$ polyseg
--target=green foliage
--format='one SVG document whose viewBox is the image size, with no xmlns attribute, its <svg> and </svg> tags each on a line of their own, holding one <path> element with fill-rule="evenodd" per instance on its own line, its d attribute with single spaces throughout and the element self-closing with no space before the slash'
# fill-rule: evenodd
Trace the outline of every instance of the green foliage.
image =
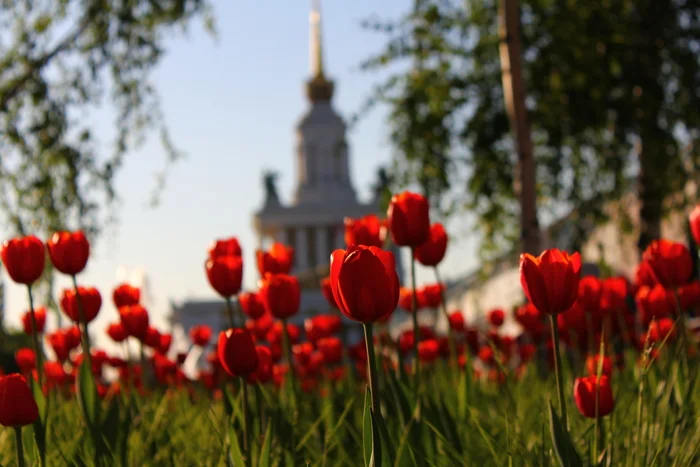
<svg viewBox="0 0 700 467">
<path fill-rule="evenodd" d="M 105 210 L 115 199 L 114 178 L 128 151 L 140 143 L 148 131 L 154 130 L 160 133 L 171 163 L 179 156 L 170 139 L 162 114 L 157 92 L 151 84 L 150 75 L 165 53 L 164 43 L 167 33 L 175 29 L 184 29 L 195 18 L 204 16 L 209 21 L 207 0 L 131 0 L 112 2 L 103 0 L 17 1 L 0 1 L 0 28 L 3 32 L 0 46 L 0 203 L 8 229 L 19 234 L 27 232 L 44 234 L 60 229 L 81 227 L 90 235 L 98 234 L 108 216 Z M 116 112 L 114 121 L 115 137 L 107 146 L 112 148 L 108 155 L 98 150 L 89 115 L 108 98 Z"/>
<path fill-rule="evenodd" d="M 615 202 L 626 192 L 636 188 L 641 201 L 642 244 L 658 234 L 659 221 L 666 212 L 695 201 L 681 190 L 689 180 L 696 180 L 700 159 L 696 142 L 700 125 L 700 97 L 696 91 L 700 85 L 700 1 L 672 2 L 613 0 L 603 2 L 535 0 L 522 0 L 521 5 L 523 56 L 529 118 L 535 150 L 540 218 L 545 224 L 571 208 L 572 246 L 574 250 L 592 227 L 610 218 L 610 203 L 624 210 L 628 204 Z M 402 19 L 388 22 L 366 21 L 365 27 L 389 35 L 385 50 L 363 62 L 366 70 L 389 69 L 394 73 L 370 95 L 368 107 L 382 101 L 390 106 L 391 139 L 396 150 L 394 170 L 399 187 L 419 183 L 431 197 L 455 196 L 467 209 L 476 213 L 484 240 L 483 256 L 489 260 L 509 250 L 520 237 L 516 193 L 517 162 L 503 100 L 498 33 L 498 0 L 415 0 L 413 10 Z"/>
<path fill-rule="evenodd" d="M 570 452 L 569 465 L 595 465 L 590 447 L 596 435 L 594 420 L 581 417 L 569 402 L 570 435 L 565 432 L 557 414 L 548 409 L 548 401 L 556 398 L 556 386 L 553 374 L 546 380 L 539 378 L 532 364 L 520 379 L 509 373 L 504 383 L 472 380 L 472 374 L 460 373 L 462 383 L 455 385 L 454 370 L 443 362 L 425 368 L 419 416 L 407 386 L 391 373 L 382 374 L 383 426 L 373 422 L 363 387 L 322 381 L 312 393 L 299 393 L 296 415 L 282 401 L 280 390 L 263 386 L 252 400 L 251 441 L 250 457 L 253 465 L 362 465 L 371 449 L 372 430 L 379 429 L 382 449 L 382 465 L 404 466 L 425 465 L 447 466 L 558 465 L 561 452 Z M 198 387 L 192 390 L 171 388 L 144 395 L 117 395 L 101 402 L 100 410 L 104 421 L 101 433 L 105 441 L 103 465 L 244 465 L 246 455 L 242 450 L 242 422 L 235 412 L 227 414 L 223 403 Z M 682 365 L 677 345 L 643 367 L 635 363 L 636 354 L 627 354 L 627 369 L 612 376 L 616 406 L 611 415 L 601 419 L 606 427 L 599 451 L 605 453 L 607 465 L 697 465 L 700 460 L 700 425 L 695 409 L 700 400 L 696 378 L 697 358 L 691 358 L 689 367 Z M 52 391 L 49 396 L 51 409 L 48 422 L 46 465 L 95 465 L 93 442 L 77 401 Z M 11 428 L 0 428 L 0 465 L 13 465 L 14 453 Z M 572 401 L 573 377 L 584 371 L 574 366 L 566 370 L 565 393 Z M 29 463 L 38 462 L 33 437 L 24 437 Z M 240 398 L 233 392 L 231 401 L 240 408 Z M 550 423 L 554 430 L 555 442 L 549 434 Z"/>
</svg>

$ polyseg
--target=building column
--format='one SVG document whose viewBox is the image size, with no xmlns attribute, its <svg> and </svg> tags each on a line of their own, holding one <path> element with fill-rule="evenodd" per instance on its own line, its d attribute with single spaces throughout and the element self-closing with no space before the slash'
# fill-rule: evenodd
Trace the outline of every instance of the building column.
<svg viewBox="0 0 700 467">
<path fill-rule="evenodd" d="M 318 264 L 313 266 L 326 265 L 330 262 L 330 258 L 328 254 L 327 235 L 326 226 L 316 227 L 316 255 Z"/>
<path fill-rule="evenodd" d="M 295 255 L 295 261 L 297 272 L 305 271 L 309 267 L 308 262 L 308 256 L 307 247 L 308 243 L 307 236 L 307 232 L 305 227 L 300 226 L 296 228 Z"/>
</svg>

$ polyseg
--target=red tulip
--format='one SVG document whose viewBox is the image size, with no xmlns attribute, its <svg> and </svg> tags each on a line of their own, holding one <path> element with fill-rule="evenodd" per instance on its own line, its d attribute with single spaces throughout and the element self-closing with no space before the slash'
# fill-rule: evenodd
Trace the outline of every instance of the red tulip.
<svg viewBox="0 0 700 467">
<path fill-rule="evenodd" d="M 257 368 L 253 372 L 248 375 L 247 380 L 251 384 L 255 383 L 266 384 L 272 379 L 272 371 L 273 363 L 272 354 L 269 348 L 258 344 L 255 348 L 257 354 L 258 362 Z"/>
<path fill-rule="evenodd" d="M 594 276 L 586 276 L 580 279 L 578 291 L 578 301 L 582 306 L 584 310 L 591 313 L 595 313 L 600 306 L 601 298 L 603 291 L 603 282 L 598 278 Z"/>
<path fill-rule="evenodd" d="M 487 365 L 492 365 L 496 363 L 495 357 L 495 353 L 492 347 L 488 345 L 484 345 L 478 350 L 478 355 L 479 359 Z"/>
<path fill-rule="evenodd" d="M 82 306 L 85 320 L 88 323 L 95 319 L 101 307 L 102 302 L 100 293 L 95 287 L 84 287 L 80 286 L 78 289 L 80 304 L 74 288 L 64 289 L 60 300 L 60 304 L 63 311 L 72 321 L 79 323 L 80 319 L 79 306 Z"/>
<path fill-rule="evenodd" d="M 312 353 L 314 349 L 312 344 L 309 342 L 303 342 L 298 344 L 293 345 L 291 350 L 296 363 L 301 366 L 305 366 L 309 361 Z"/>
<path fill-rule="evenodd" d="M 365 323 L 374 322 L 386 318 L 396 309 L 399 298 L 399 281 L 396 272 L 393 254 L 375 247 L 355 246 L 346 250 L 335 250 L 331 256 L 331 282 L 334 296 L 341 312 L 347 317 L 353 320 Z"/>
<path fill-rule="evenodd" d="M 542 316 L 538 310 L 531 303 L 527 303 L 516 310 L 515 315 L 515 320 L 529 333 L 536 329 L 541 323 Z"/>
<path fill-rule="evenodd" d="M 66 339 L 66 343 L 69 349 L 75 349 L 80 345 L 81 341 L 81 332 L 79 326 L 73 326 L 64 330 L 64 334 Z"/>
<path fill-rule="evenodd" d="M 269 330 L 266 336 L 266 340 L 271 343 L 281 343 L 283 336 L 283 323 L 280 321 L 275 321 Z M 300 336 L 300 332 L 299 328 L 295 325 L 287 322 L 287 331 L 290 340 L 290 344 L 296 344 L 299 340 Z"/>
<path fill-rule="evenodd" d="M 223 297 L 230 297 L 237 294 L 241 290 L 243 267 L 242 258 L 237 256 L 222 256 L 206 260 L 205 268 L 209 282 L 213 289 Z"/>
<path fill-rule="evenodd" d="M 133 305 L 119 308 L 118 312 L 119 312 L 122 324 L 128 335 L 136 338 L 140 340 L 145 340 L 149 326 L 149 315 L 147 310 L 141 305 Z"/>
<path fill-rule="evenodd" d="M 124 306 L 138 305 L 140 301 L 140 289 L 132 286 L 128 284 L 124 283 L 116 287 L 113 291 L 113 302 L 116 308 L 120 308 Z"/>
<path fill-rule="evenodd" d="M 206 347 L 209 343 L 212 336 L 212 331 L 210 327 L 205 325 L 199 325 L 191 328 L 189 333 L 190 339 L 194 345 L 201 347 Z"/>
<path fill-rule="evenodd" d="M 417 300 L 419 309 L 428 308 L 436 308 L 440 306 L 442 302 L 442 295 L 445 289 L 444 284 L 430 284 L 422 287 L 417 290 Z"/>
<path fill-rule="evenodd" d="M 38 333 L 43 333 L 45 326 L 47 313 L 45 307 L 39 307 L 34 309 L 36 324 Z M 31 310 L 24 313 L 21 317 L 22 324 L 25 333 L 29 335 L 33 335 L 33 326 L 31 316 Z"/>
<path fill-rule="evenodd" d="M 337 304 L 333 295 L 332 287 L 330 277 L 326 277 L 320 280 L 321 291 L 324 297 L 328 303 L 330 307 L 334 309 L 338 309 Z"/>
<path fill-rule="evenodd" d="M 241 308 L 246 315 L 247 316 L 252 319 L 255 320 L 261 317 L 265 312 L 264 304 L 261 299 L 257 293 L 253 293 L 243 292 L 238 297 Z"/>
<path fill-rule="evenodd" d="M 684 285 L 689 281 L 692 274 L 692 260 L 688 249 L 685 245 L 662 239 L 653 241 L 644 252 L 642 256 L 642 260 L 647 263 L 655 280 L 667 288 L 676 289 Z"/>
<path fill-rule="evenodd" d="M 62 363 L 55 361 L 48 361 L 44 363 L 44 373 L 48 382 L 58 385 L 61 385 L 67 382 L 68 376 L 64 369 Z"/>
<path fill-rule="evenodd" d="M 493 309 L 487 313 L 487 319 L 490 324 L 495 327 L 499 327 L 503 325 L 505 318 L 505 312 L 501 309 Z"/>
<path fill-rule="evenodd" d="M 439 349 L 438 342 L 434 339 L 428 339 L 418 343 L 418 356 L 421 361 L 427 363 L 431 363 L 438 359 L 439 353 Z"/>
<path fill-rule="evenodd" d="M 161 341 L 161 334 L 155 327 L 149 326 L 146 333 L 145 337 L 143 341 L 145 345 L 153 349 L 159 348 Z"/>
<path fill-rule="evenodd" d="M 574 397 L 577 408 L 582 415 L 588 418 L 596 418 L 596 393 L 598 393 L 598 407 L 597 414 L 600 418 L 611 413 L 615 404 L 611 386 L 608 375 L 601 375 L 599 382 L 596 376 L 592 376 L 577 378 L 574 385 Z"/>
<path fill-rule="evenodd" d="M 393 196 L 388 211 L 388 224 L 392 237 L 394 243 L 399 246 L 408 246 L 412 248 L 417 248 L 428 240 L 430 233 L 429 207 L 427 199 L 422 195 L 406 191 L 400 194 Z"/>
<path fill-rule="evenodd" d="M 643 324 L 648 325 L 654 319 L 670 316 L 674 313 L 675 307 L 675 299 L 672 293 L 659 284 L 652 287 L 644 286 L 639 288 L 635 298 L 640 319 Z"/>
<path fill-rule="evenodd" d="M 56 355 L 57 360 L 61 361 L 65 361 L 68 357 L 71 349 L 68 344 L 66 337 L 66 335 L 63 331 L 59 330 L 46 336 L 50 346 L 53 350 Z"/>
<path fill-rule="evenodd" d="M 579 253 L 571 255 L 556 249 L 550 249 L 542 253 L 538 258 L 528 254 L 522 254 L 520 258 L 520 266 L 521 284 L 528 299 L 541 313 L 550 314 L 556 314 L 564 312 L 572 307 L 577 298 L 581 264 Z"/>
<path fill-rule="evenodd" d="M 340 363 L 342 359 L 343 349 L 343 343 L 338 337 L 326 337 L 319 339 L 316 343 L 317 347 L 323 356 L 325 364 L 333 364 Z"/>
<path fill-rule="evenodd" d="M 67 275 L 75 275 L 81 272 L 85 267 L 89 258 L 90 248 L 89 242 L 82 231 L 74 232 L 58 232 L 54 233 L 47 243 L 47 246 L 52 263 L 57 270 Z"/>
<path fill-rule="evenodd" d="M 346 217 L 344 220 L 345 232 L 344 236 L 346 247 L 357 245 L 373 246 L 381 248 L 384 243 L 382 232 L 382 223 L 376 215 L 372 214 L 357 219 Z"/>
<path fill-rule="evenodd" d="M 689 222 L 691 233 L 697 246 L 700 245 L 700 205 L 697 205 L 691 212 L 689 216 Z"/>
<path fill-rule="evenodd" d="M 399 296 L 398 306 L 405 311 L 409 313 L 413 312 L 412 311 L 413 295 L 413 289 L 410 288 L 400 287 Z"/>
<path fill-rule="evenodd" d="M 242 257 L 242 250 L 237 238 L 233 237 L 225 239 L 219 239 L 212 242 L 208 251 L 208 257 L 211 259 L 222 257 L 231 256 Z"/>
<path fill-rule="evenodd" d="M 11 279 L 15 282 L 20 284 L 29 285 L 33 283 L 41 277 L 45 264 L 45 255 L 43 242 L 34 236 L 27 236 L 9 240 L 4 243 L 0 252 L 0 256 Z"/>
<path fill-rule="evenodd" d="M 261 277 L 265 277 L 266 274 L 289 274 L 292 268 L 294 261 L 294 248 L 278 242 L 273 244 L 268 252 L 257 250 L 256 255 L 257 266 Z"/>
<path fill-rule="evenodd" d="M 254 336 L 261 340 L 265 338 L 266 335 L 272 326 L 274 322 L 271 314 L 265 312 L 261 317 L 255 320 L 250 320 L 250 319 L 246 321 L 246 328 L 254 334 Z"/>
<path fill-rule="evenodd" d="M 119 343 L 124 341 L 128 336 L 127 332 L 125 328 L 121 322 L 116 322 L 118 323 L 113 323 L 108 326 L 106 330 L 107 335 L 115 342 Z"/>
<path fill-rule="evenodd" d="M 313 343 L 325 337 L 329 337 L 337 332 L 341 329 L 342 325 L 340 317 L 335 315 L 326 314 L 324 315 L 317 315 L 304 321 L 304 326 L 308 340 Z"/>
<path fill-rule="evenodd" d="M 678 292 L 680 304 L 682 309 L 687 310 L 696 308 L 700 303 L 700 282 L 694 281 L 689 284 L 679 288 Z"/>
<path fill-rule="evenodd" d="M 429 239 L 413 250 L 415 259 L 425 266 L 430 266 L 435 267 L 441 262 L 445 255 L 446 251 L 448 238 L 445 230 L 442 224 L 438 223 L 434 223 L 430 228 Z"/>
<path fill-rule="evenodd" d="M 39 418 L 38 408 L 26 379 L 17 373 L 4 376 L 0 376 L 0 425 L 7 427 L 18 427 L 32 424 Z"/>
<path fill-rule="evenodd" d="M 285 274 L 267 274 L 260 282 L 260 288 L 259 293 L 267 312 L 278 319 L 285 319 L 297 314 L 299 310 L 301 295 L 299 283 L 296 277 Z"/>
<path fill-rule="evenodd" d="M 673 319 L 668 318 L 662 318 L 650 323 L 648 331 L 648 338 L 651 343 L 662 343 L 666 338 L 669 343 L 676 338 L 676 330 Z"/>
<path fill-rule="evenodd" d="M 244 329 L 230 329 L 219 334 L 217 349 L 217 354 L 222 366 L 227 373 L 232 376 L 246 376 L 255 371 L 258 366 L 258 358 L 256 348 L 250 332 Z"/>
<path fill-rule="evenodd" d="M 602 289 L 600 307 L 600 311 L 605 311 L 609 313 L 617 313 L 627 310 L 627 298 L 629 294 L 630 285 L 626 278 L 622 277 L 614 277 L 602 280 Z"/>
<path fill-rule="evenodd" d="M 15 360 L 22 373 L 28 373 L 36 368 L 36 356 L 33 349 L 28 348 L 19 348 L 15 353 Z"/>
<path fill-rule="evenodd" d="M 156 348 L 157 352 L 159 352 L 163 356 L 167 354 L 172 344 L 173 338 L 171 334 L 165 334 L 161 333 L 158 346 Z M 170 362 L 173 363 L 175 362 Z"/>
<path fill-rule="evenodd" d="M 594 376 L 598 374 L 598 366 L 600 361 L 600 357 L 599 353 L 594 355 L 591 355 L 586 358 L 586 367 L 587 371 L 590 376 Z M 611 376 L 613 368 L 613 363 L 611 358 L 607 356 L 603 356 L 602 363 L 602 375 Z"/>
<path fill-rule="evenodd" d="M 449 316 L 449 324 L 450 328 L 454 331 L 464 331 L 465 327 L 465 321 L 464 316 L 461 311 L 453 311 Z"/>
</svg>

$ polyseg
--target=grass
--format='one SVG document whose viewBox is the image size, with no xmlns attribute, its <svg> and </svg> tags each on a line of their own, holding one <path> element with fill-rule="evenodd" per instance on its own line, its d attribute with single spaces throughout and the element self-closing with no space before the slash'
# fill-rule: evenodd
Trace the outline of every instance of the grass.
<svg viewBox="0 0 700 467">
<path fill-rule="evenodd" d="M 385 429 L 381 429 L 382 465 L 471 466 L 559 465 L 550 433 L 549 402 L 558 408 L 555 379 L 552 373 L 543 378 L 534 362 L 518 377 L 508 372 L 504 383 L 475 379 L 472 371 L 460 371 L 441 361 L 423 368 L 419 401 L 412 400 L 410 375 L 382 372 L 379 383 Z M 563 371 L 571 437 L 584 465 L 633 466 L 687 466 L 700 464 L 700 431 L 698 422 L 697 357 L 684 364 L 682 342 L 669 344 L 645 370 L 638 362 L 640 356 L 632 351 L 625 355 L 625 369 L 614 373 L 612 379 L 616 404 L 613 414 L 604 418 L 604 435 L 594 455 L 594 420 L 583 418 L 575 409 L 572 395 L 573 379 L 586 371 L 573 365 L 582 359 L 564 359 Z M 217 398 L 200 386 L 157 388 L 145 395 L 125 391 L 102 402 L 103 435 L 108 453 L 100 460 L 104 465 L 197 466 L 240 465 L 242 414 L 237 385 L 231 380 Z M 363 466 L 368 447 L 363 440 L 373 425 L 364 417 L 367 404 L 364 383 L 321 381 L 313 393 L 300 392 L 293 405 L 282 391 L 271 385 L 260 386 L 260 391 L 251 390 L 252 445 L 249 465 Z M 53 392 L 48 396 L 50 407 L 47 432 L 46 465 L 95 465 L 94 443 L 76 399 Z M 12 428 L 0 428 L 0 465 L 9 466 L 15 464 Z M 40 465 L 31 427 L 24 427 L 25 453 L 28 465 Z"/>
</svg>

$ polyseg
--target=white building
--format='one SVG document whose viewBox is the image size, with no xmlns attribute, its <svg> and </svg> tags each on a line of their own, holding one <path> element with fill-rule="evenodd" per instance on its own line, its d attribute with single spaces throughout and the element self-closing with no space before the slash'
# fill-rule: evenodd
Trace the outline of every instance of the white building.
<svg viewBox="0 0 700 467">
<path fill-rule="evenodd" d="M 299 323 L 308 316 L 327 311 L 328 306 L 319 288 L 320 279 L 327 276 L 330 254 L 335 249 L 344 248 L 344 217 L 361 217 L 370 213 L 380 214 L 378 199 L 368 204 L 359 202 L 351 179 L 349 159 L 350 153 L 346 137 L 346 124 L 333 107 L 332 102 L 334 83 L 326 76 L 323 66 L 320 15 L 318 8 L 313 8 L 310 15 L 310 36 L 311 78 L 304 84 L 309 106 L 296 125 L 296 144 L 294 156 L 296 164 L 296 185 L 291 205 L 283 205 L 277 193 L 273 173 L 265 176 L 266 195 L 263 206 L 254 216 L 253 223 L 259 239 L 259 248 L 265 249 L 273 242 L 277 241 L 295 247 L 295 255 L 292 273 L 298 277 L 302 286 L 302 301 L 300 314 L 290 321 Z M 206 324 L 217 330 L 226 326 L 224 302 L 219 301 L 187 301 L 179 305 L 173 304 L 172 320 L 181 326 L 184 333 L 188 333 L 190 327 L 197 324 Z M 397 266 L 399 277 L 403 276 L 399 257 L 397 254 Z"/>
</svg>

